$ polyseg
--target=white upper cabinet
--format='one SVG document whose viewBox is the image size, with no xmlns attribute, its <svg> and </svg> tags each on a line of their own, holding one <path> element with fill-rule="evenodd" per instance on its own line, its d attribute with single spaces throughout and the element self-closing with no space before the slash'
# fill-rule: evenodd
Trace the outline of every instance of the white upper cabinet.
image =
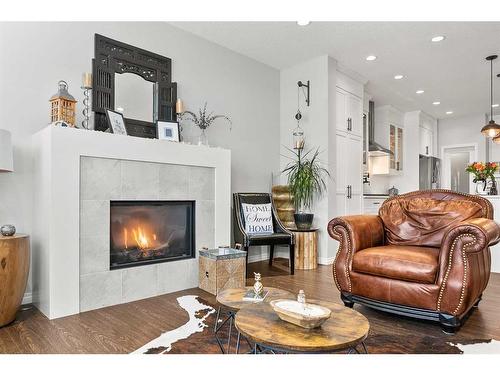
<svg viewBox="0 0 500 375">
<path fill-rule="evenodd" d="M 436 120 L 422 112 L 421 111 L 419 121 L 419 138 L 420 145 L 419 150 L 419 154 L 427 156 L 437 156 L 437 151 L 435 147 L 436 140 L 437 124 Z"/>
<path fill-rule="evenodd" d="M 336 126 L 337 130 L 345 131 L 360 137 L 362 136 L 362 118 L 363 114 L 362 109 L 362 99 L 346 91 L 341 88 L 337 87 L 336 92 Z"/>
<path fill-rule="evenodd" d="M 429 156 L 433 156 L 433 132 L 430 130 L 422 126 L 419 127 L 420 137 L 420 146 L 419 153 L 422 155 Z"/>
<path fill-rule="evenodd" d="M 355 135 L 362 136 L 362 119 L 363 115 L 362 104 L 362 100 L 358 97 L 353 95 L 349 95 L 348 100 L 348 116 L 350 123 L 351 133 Z"/>
</svg>

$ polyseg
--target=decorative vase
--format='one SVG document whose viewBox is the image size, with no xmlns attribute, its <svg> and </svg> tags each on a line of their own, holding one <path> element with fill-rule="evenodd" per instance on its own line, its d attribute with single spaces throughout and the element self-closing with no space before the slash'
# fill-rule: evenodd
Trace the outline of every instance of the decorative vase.
<svg viewBox="0 0 500 375">
<path fill-rule="evenodd" d="M 308 213 L 299 212 L 294 214 L 295 224 L 298 230 L 307 230 L 311 228 L 314 216 L 314 214 Z"/>
<path fill-rule="evenodd" d="M 476 194 L 481 195 L 485 195 L 487 194 L 486 187 L 486 180 L 479 180 L 479 179 L 475 181 L 475 188 Z"/>
<path fill-rule="evenodd" d="M 207 137 L 205 129 L 202 129 L 202 131 L 200 135 L 199 134 L 198 145 L 202 145 L 206 146 L 210 145 L 208 143 L 208 137 Z"/>
<path fill-rule="evenodd" d="M 490 187 L 488 191 L 488 195 L 498 195 L 498 191 L 496 183 L 496 179 L 493 177 L 491 178 Z"/>
<path fill-rule="evenodd" d="M 0 227 L 0 233 L 4 236 L 12 236 L 16 233 L 16 229 L 14 225 L 7 224 Z"/>
</svg>

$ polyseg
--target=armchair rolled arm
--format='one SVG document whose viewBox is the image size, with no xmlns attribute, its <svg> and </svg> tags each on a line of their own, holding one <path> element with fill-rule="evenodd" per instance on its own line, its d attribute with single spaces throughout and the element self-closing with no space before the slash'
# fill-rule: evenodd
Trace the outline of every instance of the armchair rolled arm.
<svg viewBox="0 0 500 375">
<path fill-rule="evenodd" d="M 483 218 L 475 218 L 453 225 L 445 234 L 442 241 L 439 260 L 439 272 L 437 282 L 440 288 L 437 304 L 437 310 L 457 316 L 461 314 L 478 299 L 487 285 L 490 274 L 490 258 L 489 247 L 500 241 L 500 227 L 494 220 Z"/>
<path fill-rule="evenodd" d="M 354 253 L 363 249 L 383 245 L 384 237 L 384 229 L 382 221 L 378 215 L 355 215 L 351 216 L 338 217 L 330 221 L 328 225 L 328 232 L 331 237 L 339 242 L 339 248 L 337 252 L 333 266 L 333 275 L 337 288 L 341 291 L 351 292 L 351 287 L 350 274 L 352 266 L 352 258 Z"/>
<path fill-rule="evenodd" d="M 483 218 L 475 218 L 455 224 L 447 231 L 443 238 L 441 248 L 441 254 L 444 252 L 449 252 L 456 241 L 461 241 L 465 252 L 470 253 L 479 252 L 488 247 L 497 244 L 500 240 L 500 227 L 494 220 Z"/>
</svg>

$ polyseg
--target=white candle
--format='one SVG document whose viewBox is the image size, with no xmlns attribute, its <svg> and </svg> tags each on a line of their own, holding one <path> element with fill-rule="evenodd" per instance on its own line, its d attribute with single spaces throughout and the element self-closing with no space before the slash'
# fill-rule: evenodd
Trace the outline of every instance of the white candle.
<svg viewBox="0 0 500 375">
<path fill-rule="evenodd" d="M 82 80 L 82 87 L 87 88 L 92 88 L 92 74 L 90 73 L 83 73 Z"/>
<path fill-rule="evenodd" d="M 176 102 L 176 113 L 179 114 L 184 112 L 183 103 L 181 99 L 179 97 Z"/>
</svg>

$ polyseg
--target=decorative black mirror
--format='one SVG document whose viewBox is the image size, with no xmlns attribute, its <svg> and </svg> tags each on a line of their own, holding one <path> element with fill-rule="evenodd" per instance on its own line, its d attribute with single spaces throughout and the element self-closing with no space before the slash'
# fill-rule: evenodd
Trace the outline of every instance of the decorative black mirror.
<svg viewBox="0 0 500 375">
<path fill-rule="evenodd" d="M 92 109 L 95 113 L 95 130 L 105 131 L 109 128 L 106 116 L 106 109 L 123 112 L 128 135 L 149 138 L 157 138 L 156 121 L 176 121 L 175 105 L 177 97 L 177 84 L 171 80 L 171 59 L 100 35 L 95 33 L 95 57 L 93 61 L 93 76 Z"/>
</svg>

